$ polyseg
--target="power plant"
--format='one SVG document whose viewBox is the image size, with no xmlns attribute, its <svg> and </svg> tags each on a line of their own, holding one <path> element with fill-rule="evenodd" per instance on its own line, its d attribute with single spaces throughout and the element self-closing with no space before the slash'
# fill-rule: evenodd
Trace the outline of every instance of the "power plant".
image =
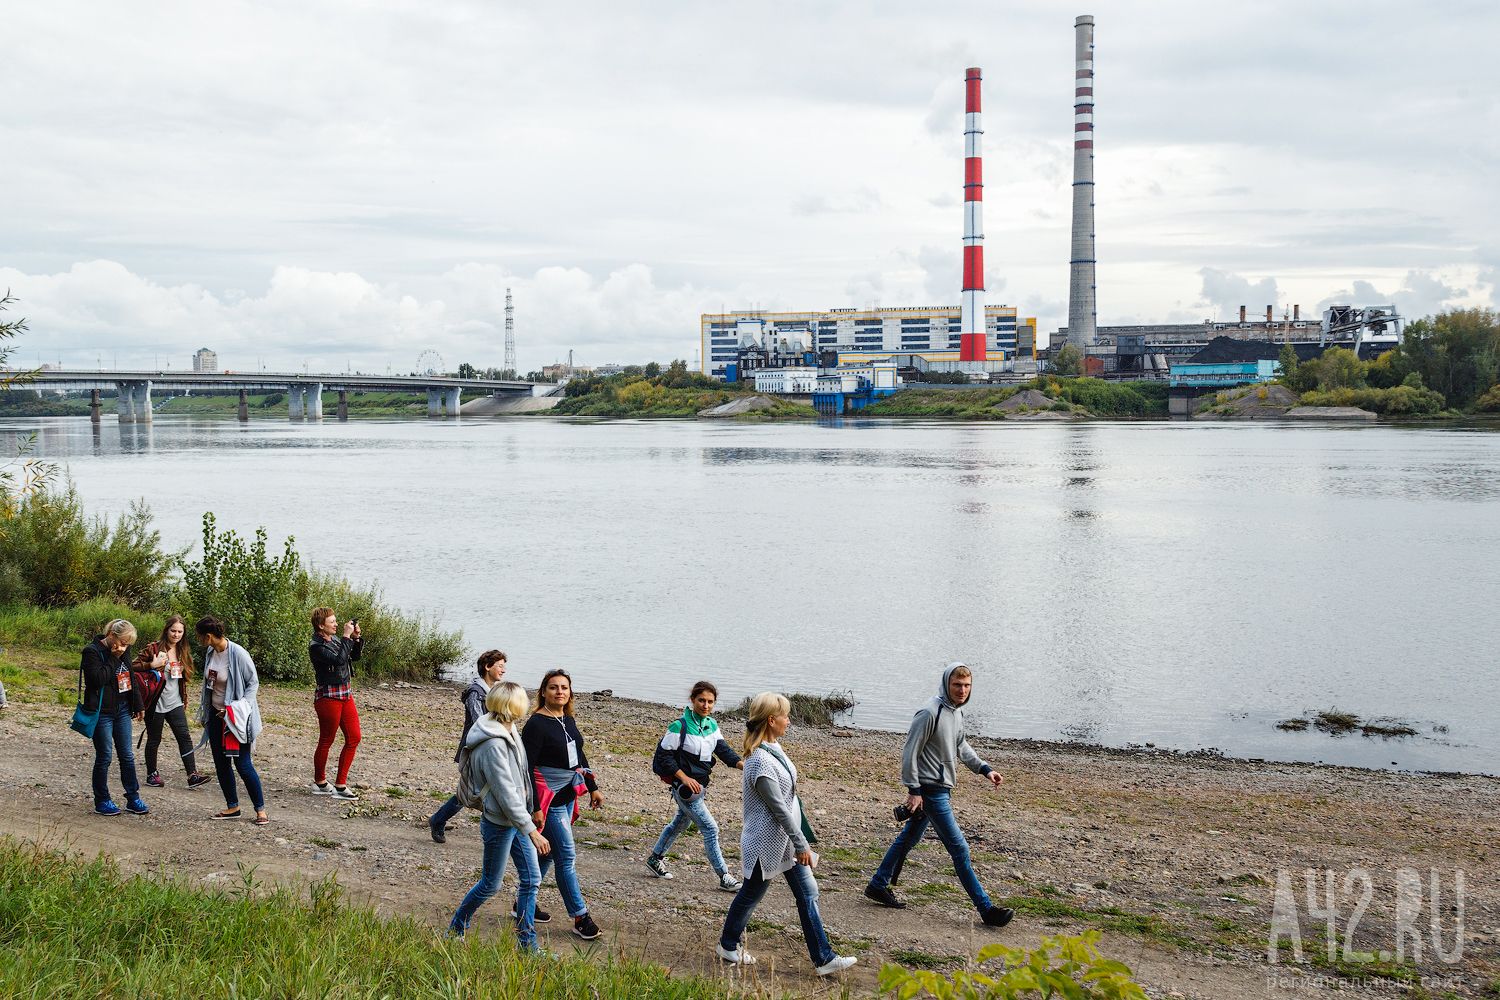
<svg viewBox="0 0 1500 1000">
<path fill-rule="evenodd" d="M 984 310 L 985 277 L 984 273 L 982 217 L 981 92 L 982 71 L 977 67 L 967 69 L 965 82 L 966 104 L 964 127 L 964 203 L 963 274 L 961 296 L 960 362 L 984 362 L 987 356 L 985 337 Z"/>
<path fill-rule="evenodd" d="M 1094 343 L 1097 317 L 1096 302 L 1094 140 L 1094 17 L 1082 14 L 1075 22 L 1074 167 L 1068 325 L 1068 343 L 1083 352 Z"/>
</svg>

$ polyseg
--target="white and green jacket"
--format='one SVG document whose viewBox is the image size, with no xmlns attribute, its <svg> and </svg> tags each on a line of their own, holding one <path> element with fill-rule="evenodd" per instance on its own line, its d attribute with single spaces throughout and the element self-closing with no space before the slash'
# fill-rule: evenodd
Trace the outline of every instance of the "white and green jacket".
<svg viewBox="0 0 1500 1000">
<path fill-rule="evenodd" d="M 679 769 L 703 785 L 707 786 L 716 757 L 732 767 L 740 765 L 741 757 L 723 738 L 717 723 L 711 716 L 700 716 L 689 708 L 685 708 L 682 715 L 669 726 L 654 754 L 652 764 L 653 771 L 664 780 L 676 784 L 681 780 L 675 775 Z"/>
</svg>

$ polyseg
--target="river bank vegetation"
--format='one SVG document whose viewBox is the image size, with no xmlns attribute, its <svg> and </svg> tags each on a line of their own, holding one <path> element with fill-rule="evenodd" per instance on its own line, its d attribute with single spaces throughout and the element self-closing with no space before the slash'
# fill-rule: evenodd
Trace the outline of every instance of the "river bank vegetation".
<svg viewBox="0 0 1500 1000">
<path fill-rule="evenodd" d="M 564 401 L 546 413 L 573 416 L 666 418 L 695 416 L 703 410 L 754 395 L 754 387 L 744 383 L 728 385 L 702 373 L 688 372 L 685 361 L 677 360 L 664 370 L 653 364 L 642 369 L 609 376 L 587 376 L 575 378 L 566 383 Z M 747 413 L 733 419 L 745 421 L 761 421 L 814 418 L 816 414 L 810 405 L 776 399 L 773 407 Z"/>
<path fill-rule="evenodd" d="M 913 387 L 904 389 L 867 407 L 861 415 L 873 417 L 942 417 L 969 420 L 1001 420 L 1046 411 L 1083 418 L 1120 419 L 1166 418 L 1168 386 L 1163 382 L 1116 382 L 1093 378 L 1052 376 L 1046 375 L 1013 386 L 936 389 Z M 1039 393 L 1047 400 L 1039 405 L 1012 408 L 1006 405 L 1014 396 L 1027 391 Z"/>
</svg>

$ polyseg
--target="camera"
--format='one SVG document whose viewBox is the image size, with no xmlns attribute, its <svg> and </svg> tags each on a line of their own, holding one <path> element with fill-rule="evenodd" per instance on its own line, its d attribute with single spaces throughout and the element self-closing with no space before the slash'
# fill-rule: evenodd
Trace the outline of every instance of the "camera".
<svg viewBox="0 0 1500 1000">
<path fill-rule="evenodd" d="M 907 821 L 921 809 L 913 810 L 904 801 L 893 809 L 893 815 L 896 820 L 903 823 Z"/>
</svg>

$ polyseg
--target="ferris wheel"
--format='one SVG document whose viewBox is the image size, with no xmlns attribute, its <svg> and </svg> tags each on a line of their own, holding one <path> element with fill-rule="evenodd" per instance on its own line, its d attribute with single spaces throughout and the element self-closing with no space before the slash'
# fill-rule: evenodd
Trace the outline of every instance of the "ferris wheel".
<svg viewBox="0 0 1500 1000">
<path fill-rule="evenodd" d="M 418 355 L 415 373 L 419 375 L 434 376 L 441 375 L 446 371 L 442 356 L 433 349 L 425 349 Z"/>
</svg>

